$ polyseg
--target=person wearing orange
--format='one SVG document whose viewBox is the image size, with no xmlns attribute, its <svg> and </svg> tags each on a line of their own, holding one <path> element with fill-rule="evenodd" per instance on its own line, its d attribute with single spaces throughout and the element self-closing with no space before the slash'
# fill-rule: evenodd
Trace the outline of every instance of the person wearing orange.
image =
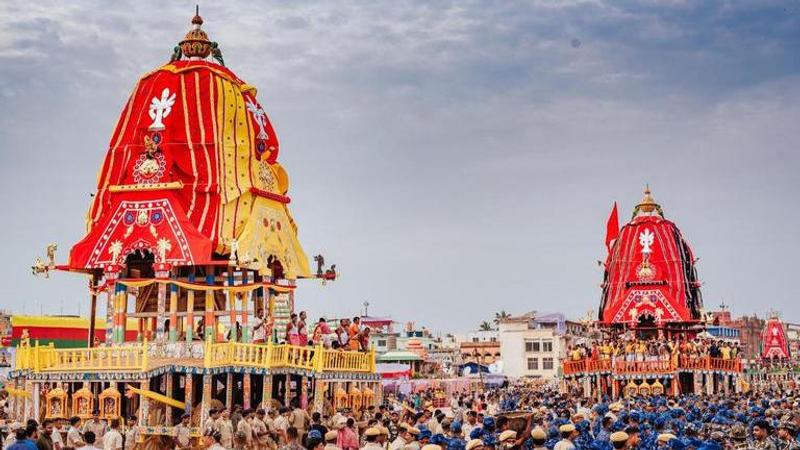
<svg viewBox="0 0 800 450">
<path fill-rule="evenodd" d="M 352 341 L 355 337 L 356 341 L 361 330 L 360 327 L 360 317 L 354 317 L 348 329 L 348 341 Z"/>
</svg>

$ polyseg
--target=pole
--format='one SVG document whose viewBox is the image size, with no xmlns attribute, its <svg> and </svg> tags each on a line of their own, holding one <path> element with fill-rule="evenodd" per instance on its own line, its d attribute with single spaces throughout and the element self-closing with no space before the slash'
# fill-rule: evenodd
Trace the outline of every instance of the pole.
<svg viewBox="0 0 800 450">
<path fill-rule="evenodd" d="M 90 283 L 91 305 L 89 329 L 87 346 L 89 348 L 93 348 L 94 337 L 96 325 L 96 318 L 97 294 L 95 290 L 97 285 L 98 279 L 97 273 L 93 273 Z"/>
</svg>

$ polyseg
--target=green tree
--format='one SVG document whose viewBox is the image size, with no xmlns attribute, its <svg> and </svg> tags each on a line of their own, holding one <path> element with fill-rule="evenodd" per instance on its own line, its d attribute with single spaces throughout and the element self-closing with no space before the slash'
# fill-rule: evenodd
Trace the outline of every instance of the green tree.
<svg viewBox="0 0 800 450">
<path fill-rule="evenodd" d="M 481 331 L 489 331 L 493 330 L 493 327 L 491 323 L 487 321 L 482 321 L 479 327 L 480 332 Z"/>
</svg>

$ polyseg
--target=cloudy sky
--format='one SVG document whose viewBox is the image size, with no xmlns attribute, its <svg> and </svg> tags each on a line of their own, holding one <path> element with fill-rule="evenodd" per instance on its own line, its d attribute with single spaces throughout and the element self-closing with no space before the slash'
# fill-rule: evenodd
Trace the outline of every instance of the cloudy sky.
<svg viewBox="0 0 800 450">
<path fill-rule="evenodd" d="M 371 314 L 416 321 L 440 330 L 468 330 L 497 311 L 562 311 L 576 318 L 598 305 L 605 222 L 614 200 L 626 219 L 648 182 L 668 217 L 677 222 L 698 256 L 706 306 L 729 304 L 735 313 L 765 313 L 773 307 L 789 320 L 800 321 L 796 290 L 800 183 L 800 1 L 557 1 L 403 1 L 201 2 L 204 27 L 222 48 L 228 66 L 255 87 L 281 141 L 281 158 L 292 179 L 292 206 L 307 253 L 322 252 L 343 271 L 341 280 L 324 287 L 308 280 L 299 291 L 300 306 L 316 314 L 353 314 L 368 300 Z M 0 264 L 0 308 L 20 313 L 87 313 L 88 298 L 83 277 L 59 273 L 47 280 L 31 277 L 30 265 L 50 241 L 59 243 L 61 261 L 82 235 L 84 217 L 113 126 L 138 76 L 168 61 L 173 46 L 187 30 L 195 2 L 99 1 L 4 1 L 0 3 L 0 185 L 3 255 Z"/>
</svg>

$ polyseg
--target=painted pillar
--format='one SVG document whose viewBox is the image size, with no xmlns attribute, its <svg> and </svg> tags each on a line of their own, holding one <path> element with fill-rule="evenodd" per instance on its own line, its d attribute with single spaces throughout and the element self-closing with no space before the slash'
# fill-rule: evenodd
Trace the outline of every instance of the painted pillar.
<svg viewBox="0 0 800 450">
<path fill-rule="evenodd" d="M 262 401 L 262 405 L 265 409 L 269 407 L 272 399 L 273 379 L 271 374 L 268 373 L 263 376 Z"/>
<path fill-rule="evenodd" d="M 138 318 L 137 321 L 137 342 L 142 342 L 144 339 L 145 318 Z"/>
<path fill-rule="evenodd" d="M 167 318 L 166 313 L 167 284 L 165 281 L 169 278 L 169 274 L 171 265 L 166 263 L 155 263 L 154 266 L 155 276 L 158 281 L 157 312 L 156 327 L 156 341 L 160 343 L 166 342 L 166 333 L 165 326 Z"/>
<path fill-rule="evenodd" d="M 584 392 L 584 396 L 588 398 L 591 398 L 591 385 L 592 387 L 591 379 L 589 375 L 585 375 L 583 380 L 584 384 L 583 388 Z"/>
<path fill-rule="evenodd" d="M 117 343 L 124 343 L 126 340 L 127 322 L 128 300 L 128 296 L 127 287 L 122 284 L 119 288 L 119 303 L 117 323 Z"/>
<path fill-rule="evenodd" d="M 243 389 L 242 387 L 243 395 L 243 409 L 251 409 L 251 376 L 248 372 L 243 375 Z"/>
<path fill-rule="evenodd" d="M 237 323 L 236 316 L 236 302 L 237 294 L 230 290 L 226 290 L 227 295 L 230 319 L 230 342 L 237 342 L 236 323 Z M 229 267 L 226 285 L 229 286 L 234 286 L 234 274 L 233 267 Z"/>
<path fill-rule="evenodd" d="M 600 402 L 602 399 L 602 377 L 604 376 L 599 374 L 595 376 L 595 381 L 596 381 L 595 385 L 596 393 L 595 397 L 597 402 Z"/>
<path fill-rule="evenodd" d="M 214 304 L 214 292 L 210 290 L 205 292 L 205 331 L 204 329 L 205 340 L 209 342 L 214 342 L 214 337 L 216 326 L 215 327 Z M 213 286 L 215 282 L 214 270 L 214 266 L 207 266 L 206 285 Z"/>
<path fill-rule="evenodd" d="M 252 292 L 243 292 L 241 298 L 241 309 L 242 342 L 250 343 L 251 342 L 250 338 L 251 334 L 248 324 L 249 309 Z M 247 269 L 242 269 L 242 284 L 247 284 L 249 279 Z"/>
<path fill-rule="evenodd" d="M 189 289 L 187 292 L 187 313 L 185 325 L 186 337 L 186 341 L 188 345 L 193 341 L 194 335 L 194 289 Z M 195 275 L 193 267 L 192 270 L 189 274 L 188 279 L 190 283 L 195 283 Z"/>
<path fill-rule="evenodd" d="M 203 374 L 202 379 L 202 388 L 201 411 L 201 415 L 200 422 L 201 426 L 205 423 L 209 416 L 209 411 L 211 407 L 212 393 L 212 383 L 213 379 L 211 374 Z"/>
<path fill-rule="evenodd" d="M 702 393 L 702 379 L 703 375 L 701 372 L 695 371 L 693 373 L 692 371 L 693 381 L 693 393 L 696 395 L 701 395 Z"/>
<path fill-rule="evenodd" d="M 722 388 L 725 395 L 729 395 L 730 393 L 730 377 L 727 373 L 722 375 L 723 379 L 723 384 Z"/>
<path fill-rule="evenodd" d="M 267 328 L 265 329 L 266 335 L 268 342 L 275 342 L 274 329 L 274 298 L 275 294 L 273 290 L 265 286 L 265 292 L 267 303 L 265 306 L 265 309 L 267 313 Z"/>
<path fill-rule="evenodd" d="M 322 414 L 323 412 L 326 384 L 325 380 L 315 379 L 314 393 L 313 402 L 313 411 Z"/>
<path fill-rule="evenodd" d="M 193 377 L 191 373 L 186 373 L 184 377 L 184 388 L 185 394 L 184 396 L 186 405 L 185 412 L 191 415 L 193 406 L 192 404 L 193 400 Z"/>
<path fill-rule="evenodd" d="M 714 390 L 714 376 L 716 376 L 712 373 L 710 373 L 706 375 L 706 394 L 708 395 L 712 395 Z"/>
<path fill-rule="evenodd" d="M 611 386 L 611 395 L 613 399 L 617 399 L 619 394 L 618 391 L 618 381 L 612 377 L 610 378 Z"/>
<path fill-rule="evenodd" d="M 164 380 L 166 384 L 166 396 L 170 398 L 174 398 L 174 380 L 173 378 L 174 374 L 168 372 L 163 375 L 165 377 Z M 166 405 L 164 406 L 165 418 L 165 426 L 173 426 L 173 420 L 172 407 Z"/>
<path fill-rule="evenodd" d="M 226 375 L 226 408 L 231 410 L 233 398 L 232 397 L 234 388 L 233 383 L 233 374 L 229 372 Z"/>
<path fill-rule="evenodd" d="M 126 290 L 125 286 L 117 283 L 113 297 L 113 305 L 114 312 L 112 316 L 111 337 L 112 342 L 119 343 L 124 342 L 124 334 L 121 330 L 121 318 L 123 315 L 123 306 L 122 299 L 126 294 Z"/>
<path fill-rule="evenodd" d="M 116 301 L 116 297 L 119 292 L 120 286 L 116 284 L 116 281 L 119 277 L 121 270 L 121 266 L 114 264 L 110 264 L 104 268 L 104 274 L 105 280 L 107 301 L 106 328 L 106 333 L 105 340 L 108 345 L 114 341 L 114 330 L 116 309 L 115 305 Z"/>
<path fill-rule="evenodd" d="M 289 406 L 289 405 L 291 398 L 291 377 L 290 373 L 285 375 L 284 390 L 284 406 Z"/>
<path fill-rule="evenodd" d="M 105 340 L 106 344 L 111 344 L 114 340 L 114 327 L 116 316 L 116 308 L 115 306 L 117 298 L 118 289 L 113 282 L 107 282 L 106 294 L 107 298 L 106 325 L 106 329 Z"/>
<path fill-rule="evenodd" d="M 149 413 L 150 399 L 140 396 L 140 407 L 139 426 L 144 426 L 148 425 L 149 417 Z M 140 389 L 149 389 L 149 382 L 140 382 Z"/>
<path fill-rule="evenodd" d="M 177 310 L 178 306 L 178 285 L 173 282 L 170 286 L 170 313 L 169 336 L 169 343 L 176 343 L 178 339 L 178 332 L 177 328 L 178 322 Z"/>
<path fill-rule="evenodd" d="M 28 391 L 31 395 L 31 399 L 29 409 L 29 415 L 27 415 L 27 418 L 33 418 L 38 421 L 40 417 L 40 384 L 28 381 Z"/>
<path fill-rule="evenodd" d="M 305 375 L 301 375 L 300 380 L 300 407 L 305 410 L 308 404 L 308 384 L 310 380 Z"/>
</svg>

